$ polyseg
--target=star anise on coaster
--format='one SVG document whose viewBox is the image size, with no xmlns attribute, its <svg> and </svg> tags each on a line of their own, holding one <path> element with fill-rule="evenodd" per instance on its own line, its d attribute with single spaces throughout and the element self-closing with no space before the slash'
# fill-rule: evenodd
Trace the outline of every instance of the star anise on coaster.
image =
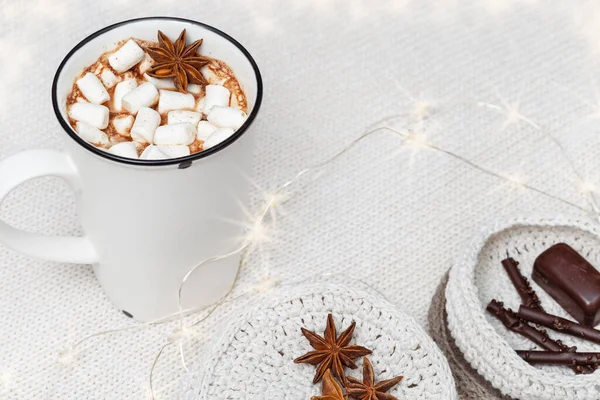
<svg viewBox="0 0 600 400">
<path fill-rule="evenodd" d="M 159 47 L 147 47 L 146 50 L 150 56 L 156 63 L 147 70 L 147 74 L 152 77 L 161 79 L 168 78 L 174 78 L 174 83 L 177 90 L 185 93 L 187 90 L 188 82 L 205 86 L 208 83 L 205 77 L 200 73 L 200 68 L 210 63 L 209 59 L 196 53 L 203 41 L 202 39 L 197 40 L 186 47 L 186 30 L 184 29 L 173 44 L 168 37 L 159 30 L 158 37 Z"/>
<path fill-rule="evenodd" d="M 323 376 L 322 387 L 322 396 L 315 396 L 311 397 L 311 400 L 347 400 L 347 396 L 345 396 L 341 386 L 337 382 L 333 377 L 330 371 L 328 369 Z"/>
<path fill-rule="evenodd" d="M 360 400 L 398 400 L 395 396 L 385 393 L 400 382 L 403 378 L 403 376 L 399 376 L 379 382 L 375 384 L 373 368 L 371 363 L 365 356 L 363 363 L 363 383 L 354 377 L 348 377 L 348 382 L 346 386 L 348 397 Z"/>
<path fill-rule="evenodd" d="M 338 338 L 332 314 L 328 314 L 327 325 L 324 334 L 324 338 L 313 332 L 301 327 L 302 333 L 309 341 L 315 351 L 311 351 L 304 355 L 294 360 L 295 363 L 308 363 L 314 365 L 319 364 L 314 378 L 313 383 L 319 382 L 327 370 L 331 370 L 333 376 L 339 379 L 342 384 L 346 385 L 346 377 L 344 371 L 344 366 L 351 368 L 357 368 L 353 360 L 359 357 L 372 353 L 372 351 L 364 347 L 355 345 L 349 345 L 351 339 L 356 325 L 354 321 Z"/>
</svg>

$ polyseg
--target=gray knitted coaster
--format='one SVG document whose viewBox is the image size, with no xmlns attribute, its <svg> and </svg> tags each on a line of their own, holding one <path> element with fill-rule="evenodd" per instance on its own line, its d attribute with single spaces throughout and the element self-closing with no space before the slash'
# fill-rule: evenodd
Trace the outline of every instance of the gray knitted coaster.
<svg viewBox="0 0 600 400">
<path fill-rule="evenodd" d="M 445 308 L 446 304 L 445 291 L 448 279 L 448 272 L 442 279 L 433 297 L 428 314 L 429 331 L 430 335 L 440 348 L 447 359 L 453 374 L 457 387 L 459 398 L 462 400 L 506 400 L 511 398 L 503 395 L 486 380 L 477 373 L 464 358 L 461 352 L 457 347 L 447 327 L 447 316 Z"/>
</svg>

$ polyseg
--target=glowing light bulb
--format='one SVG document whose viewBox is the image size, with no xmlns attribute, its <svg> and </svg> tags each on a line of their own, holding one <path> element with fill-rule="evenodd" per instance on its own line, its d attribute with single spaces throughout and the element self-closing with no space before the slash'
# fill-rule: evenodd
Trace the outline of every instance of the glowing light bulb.
<svg viewBox="0 0 600 400">
<path fill-rule="evenodd" d="M 504 177 L 504 178 L 510 182 L 520 186 L 524 186 L 524 182 L 522 178 L 520 176 L 516 175 L 512 174 L 514 175 L 508 175 Z"/>
<path fill-rule="evenodd" d="M 539 130 L 540 126 L 532 120 L 523 115 L 519 110 L 520 103 L 518 101 L 510 103 L 503 98 L 498 96 L 502 105 L 499 105 L 482 102 L 478 102 L 477 105 L 491 109 L 496 111 L 501 114 L 505 115 L 505 120 L 501 128 L 503 130 L 512 125 L 517 124 L 520 122 L 524 122 L 534 128 Z"/>
<path fill-rule="evenodd" d="M 177 339 L 188 339 L 194 336 L 195 333 L 194 330 L 184 325 L 182 328 L 174 330 L 172 336 L 172 338 Z"/>
<path fill-rule="evenodd" d="M 279 285 L 280 281 L 272 278 L 266 277 L 254 286 L 255 290 L 259 292 L 265 292 Z"/>
<path fill-rule="evenodd" d="M 581 191 L 585 193 L 595 192 L 595 186 L 590 182 L 583 181 L 585 182 L 581 182 L 579 186 Z"/>
<path fill-rule="evenodd" d="M 522 117 L 522 115 L 521 114 L 516 107 L 516 106 L 511 105 L 506 111 L 506 120 L 505 124 L 507 125 L 511 125 L 520 121 Z"/>
<path fill-rule="evenodd" d="M 272 238 L 271 234 L 272 230 L 269 224 L 266 223 L 268 216 L 273 212 L 271 203 L 267 200 L 259 213 L 254 213 L 248 210 L 246 206 L 240 203 L 240 207 L 244 215 L 243 220 L 236 220 L 224 219 L 225 221 L 243 227 L 243 235 L 237 239 L 243 243 L 243 248 L 254 247 L 266 242 L 270 242 Z"/>
<path fill-rule="evenodd" d="M 265 223 L 263 218 L 260 216 L 254 219 L 249 225 L 247 229 L 246 240 L 249 244 L 255 245 L 263 243 L 270 241 L 271 238 L 269 234 L 269 230 Z"/>
<path fill-rule="evenodd" d="M 415 147 L 426 147 L 429 145 L 425 137 L 422 133 L 416 132 L 411 132 L 405 138 L 405 142 Z"/>
<path fill-rule="evenodd" d="M 69 345 L 64 348 L 59 352 L 58 359 L 60 363 L 64 365 L 68 365 L 74 363 L 77 357 L 77 353 L 75 349 L 71 346 Z"/>
</svg>

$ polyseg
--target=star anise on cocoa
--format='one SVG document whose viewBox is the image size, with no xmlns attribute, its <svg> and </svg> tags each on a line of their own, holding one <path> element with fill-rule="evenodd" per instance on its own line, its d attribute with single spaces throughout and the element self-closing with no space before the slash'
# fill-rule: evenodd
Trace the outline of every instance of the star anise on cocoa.
<svg viewBox="0 0 600 400">
<path fill-rule="evenodd" d="M 361 400 L 398 400 L 397 398 L 387 393 L 386 392 L 399 383 L 403 378 L 403 376 L 399 376 L 379 382 L 375 384 L 374 374 L 371 362 L 365 357 L 363 363 L 363 380 L 362 382 L 357 379 L 352 377 L 348 377 L 348 382 L 346 386 L 347 393 L 350 398 Z"/>
<path fill-rule="evenodd" d="M 328 314 L 327 325 L 324 334 L 324 338 L 313 332 L 301 327 L 302 333 L 308 340 L 315 351 L 311 351 L 304 355 L 294 360 L 295 363 L 308 363 L 314 365 L 319 364 L 314 378 L 313 383 L 319 382 L 327 370 L 331 370 L 332 375 L 337 378 L 344 385 L 346 385 L 346 377 L 344 371 L 344 366 L 351 368 L 357 368 L 353 360 L 357 358 L 371 353 L 372 351 L 364 347 L 355 345 L 349 345 L 356 325 L 354 320 L 349 327 L 343 332 L 338 337 L 332 314 Z"/>
<path fill-rule="evenodd" d="M 331 370 L 327 370 L 323 376 L 322 387 L 322 396 L 312 396 L 310 400 L 347 400 L 347 396 L 345 396 L 342 387 L 338 383 L 333 377 L 330 371 Z"/>
<path fill-rule="evenodd" d="M 146 47 L 146 51 L 156 63 L 147 70 L 147 74 L 152 77 L 161 79 L 168 78 L 174 78 L 174 84 L 177 90 L 185 93 L 187 90 L 188 83 L 198 84 L 204 86 L 208 84 L 206 78 L 201 74 L 200 69 L 204 66 L 210 63 L 209 59 L 198 54 L 197 52 L 203 41 L 202 39 L 197 40 L 186 47 L 186 30 L 184 29 L 173 44 L 168 37 L 159 30 L 158 33 L 158 39 L 159 47 Z"/>
</svg>

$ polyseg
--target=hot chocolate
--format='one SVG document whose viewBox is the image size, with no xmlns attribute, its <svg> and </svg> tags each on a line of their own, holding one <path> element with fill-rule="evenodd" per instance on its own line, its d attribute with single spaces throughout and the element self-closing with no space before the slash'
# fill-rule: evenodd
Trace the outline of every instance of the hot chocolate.
<svg viewBox="0 0 600 400">
<path fill-rule="evenodd" d="M 246 120 L 248 108 L 246 97 L 234 73 L 225 62 L 199 54 L 202 38 L 187 45 L 185 29 L 174 42 L 159 31 L 157 43 L 131 38 L 121 41 L 114 50 L 102 54 L 96 62 L 86 68 L 75 80 L 72 90 L 67 99 L 69 121 L 72 127 L 82 138 L 99 148 L 122 157 L 150 160 L 184 157 L 213 147 L 230 137 Z"/>
</svg>

